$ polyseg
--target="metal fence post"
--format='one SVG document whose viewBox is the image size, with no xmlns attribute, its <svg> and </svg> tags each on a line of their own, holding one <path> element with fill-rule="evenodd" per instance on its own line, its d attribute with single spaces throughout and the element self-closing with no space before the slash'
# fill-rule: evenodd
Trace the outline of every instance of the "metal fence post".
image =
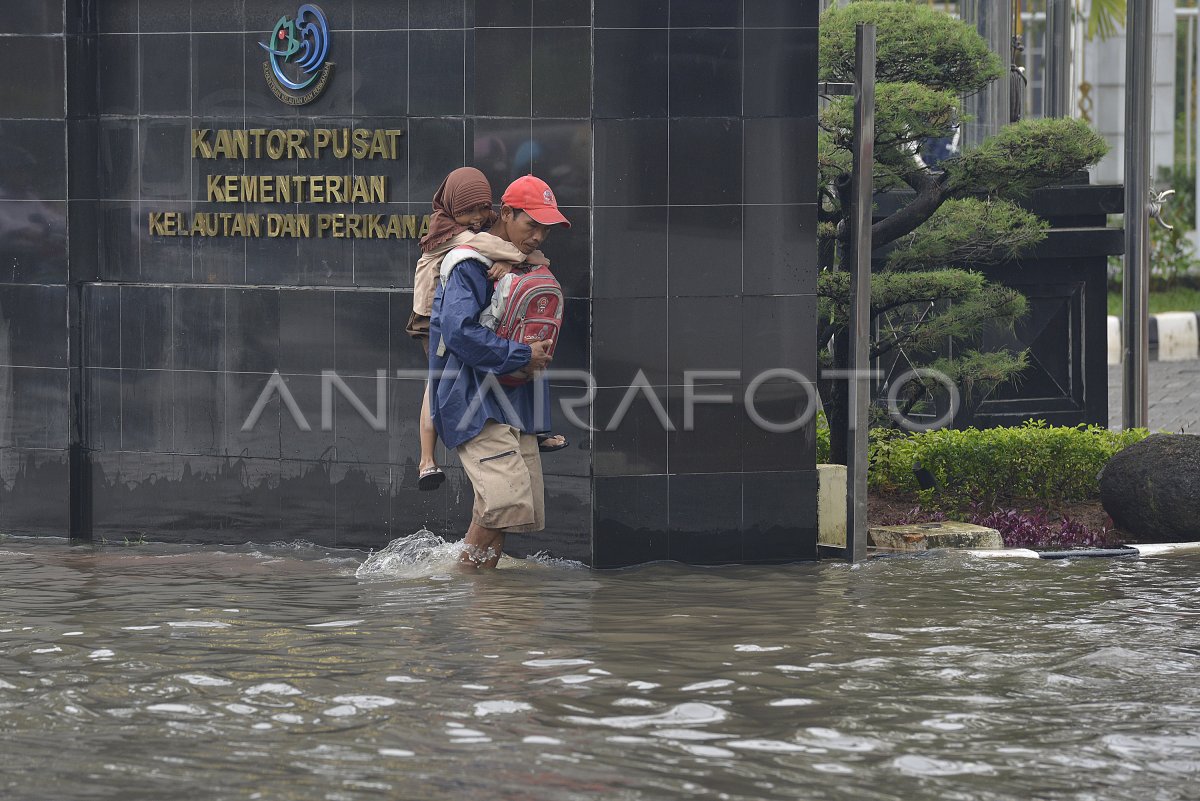
<svg viewBox="0 0 1200 801">
<path fill-rule="evenodd" d="M 1145 427 L 1148 421 L 1148 401 L 1147 397 L 1149 344 L 1148 299 L 1149 263 L 1149 233 L 1150 127 L 1152 76 L 1151 44 L 1154 32 L 1154 0 L 1127 0 L 1124 168 L 1125 188 L 1125 258 L 1122 305 L 1123 373 L 1122 415 L 1124 428 Z"/>
<path fill-rule="evenodd" d="M 1072 55 L 1071 0 L 1047 0 L 1045 44 L 1045 75 L 1043 116 L 1048 117 L 1071 117 L 1071 83 Z"/>
<path fill-rule="evenodd" d="M 851 284 L 849 339 L 849 430 L 848 435 L 846 556 L 851 563 L 865 560 L 867 541 L 867 481 L 868 409 L 870 402 L 869 356 L 871 256 L 872 252 L 873 162 L 875 115 L 876 30 L 874 25 L 861 23 L 856 26 L 855 97 L 854 121 L 855 131 L 852 177 L 851 257 L 849 261 Z"/>
<path fill-rule="evenodd" d="M 1010 108 L 1008 69 L 1011 63 L 1012 31 L 1012 0 L 960 0 L 959 9 L 961 17 L 972 25 L 986 41 L 990 49 L 999 56 L 1004 68 L 1004 75 L 977 93 L 966 97 L 966 110 L 975 118 L 962 126 L 962 150 L 973 149 L 1009 122 Z"/>
</svg>

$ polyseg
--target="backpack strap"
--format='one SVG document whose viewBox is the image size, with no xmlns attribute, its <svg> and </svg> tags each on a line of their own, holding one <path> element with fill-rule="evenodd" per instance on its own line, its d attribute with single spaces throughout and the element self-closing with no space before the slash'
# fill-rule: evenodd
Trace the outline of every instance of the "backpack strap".
<svg viewBox="0 0 1200 801">
<path fill-rule="evenodd" d="M 444 256 L 440 265 L 440 281 L 443 288 L 448 282 L 450 274 L 454 267 L 463 261 L 472 260 L 480 261 L 490 268 L 494 261 L 468 245 L 462 245 L 452 249 Z M 436 356 L 444 357 L 447 350 L 444 336 L 441 337 L 436 350 Z"/>
<path fill-rule="evenodd" d="M 493 264 L 493 260 L 485 256 L 477 250 L 467 245 L 463 245 L 450 250 L 443 258 L 440 267 L 440 278 L 442 286 L 445 286 L 449 279 L 450 274 L 453 268 L 463 261 L 470 260 L 480 261 L 490 268 Z"/>
</svg>

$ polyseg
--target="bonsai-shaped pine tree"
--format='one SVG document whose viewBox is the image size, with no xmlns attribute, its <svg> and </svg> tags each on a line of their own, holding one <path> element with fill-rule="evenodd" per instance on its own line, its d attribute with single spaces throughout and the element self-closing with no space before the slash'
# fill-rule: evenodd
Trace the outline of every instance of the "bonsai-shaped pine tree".
<svg viewBox="0 0 1200 801">
<path fill-rule="evenodd" d="M 914 193 L 903 207 L 872 225 L 873 248 L 887 252 L 886 261 L 872 275 L 871 315 L 887 317 L 868 346 L 871 359 L 887 360 L 901 353 L 913 365 L 936 368 L 957 383 L 963 403 L 970 406 L 1001 382 L 1013 381 L 1026 364 L 1026 353 L 999 349 L 984 352 L 976 347 L 989 326 L 1011 327 L 1028 309 L 1023 296 L 970 270 L 1012 259 L 1045 238 L 1046 223 L 1013 202 L 1035 188 L 1059 182 L 1100 160 L 1108 147 L 1085 123 L 1071 119 L 1037 119 L 1007 125 L 976 148 L 931 165 L 921 158 L 922 143 L 952 137 L 963 120 L 961 99 L 1006 76 L 1006 69 L 971 25 L 922 4 L 861 0 L 823 13 L 819 41 L 820 80 L 853 81 L 856 22 L 875 23 L 877 30 L 874 192 L 909 189 Z M 850 236 L 845 196 L 854 138 L 852 97 L 833 100 L 821 113 L 818 145 L 820 177 L 819 217 L 818 340 L 822 367 L 848 367 L 849 276 L 840 263 Z M 845 380 L 820 381 L 820 391 L 831 430 L 831 461 L 845 463 L 848 390 Z M 908 411 L 927 394 L 918 380 L 901 400 Z"/>
</svg>

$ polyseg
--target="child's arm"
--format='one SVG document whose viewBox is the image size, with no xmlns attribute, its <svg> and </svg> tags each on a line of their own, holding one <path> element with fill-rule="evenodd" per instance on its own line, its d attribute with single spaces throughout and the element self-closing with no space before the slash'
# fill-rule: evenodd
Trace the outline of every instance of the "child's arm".
<svg viewBox="0 0 1200 801">
<path fill-rule="evenodd" d="M 495 287 L 490 304 L 482 310 L 479 320 L 481 325 L 493 331 L 497 330 L 499 319 L 503 314 L 512 288 L 512 284 L 515 279 L 511 271 L 512 267 L 510 264 L 508 273 L 501 277 Z"/>
<path fill-rule="evenodd" d="M 503 261 L 494 261 L 488 272 L 488 278 L 493 281 L 496 281 L 511 273 L 515 265 L 513 262 Z"/>
</svg>

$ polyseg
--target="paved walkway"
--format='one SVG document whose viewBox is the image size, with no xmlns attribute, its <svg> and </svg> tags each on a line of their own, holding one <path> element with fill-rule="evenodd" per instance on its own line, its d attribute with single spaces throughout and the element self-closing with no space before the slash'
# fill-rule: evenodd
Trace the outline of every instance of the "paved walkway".
<svg viewBox="0 0 1200 801">
<path fill-rule="evenodd" d="M 1200 434 L 1200 360 L 1186 361 L 1153 361 L 1148 364 L 1149 429 Z M 1120 365 L 1109 366 L 1109 416 L 1111 428 L 1121 428 L 1122 372 Z"/>
</svg>

